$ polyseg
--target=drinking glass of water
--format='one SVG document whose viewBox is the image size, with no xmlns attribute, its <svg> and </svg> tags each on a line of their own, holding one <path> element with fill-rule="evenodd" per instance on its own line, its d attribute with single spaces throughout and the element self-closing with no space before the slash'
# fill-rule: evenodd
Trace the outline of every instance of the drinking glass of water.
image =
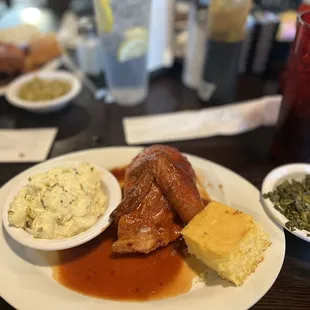
<svg viewBox="0 0 310 310">
<path fill-rule="evenodd" d="M 138 104 L 144 101 L 147 96 L 148 90 L 148 82 L 147 61 L 151 0 L 94 0 L 94 4 L 99 33 L 102 43 L 105 72 L 108 86 L 116 102 L 120 104 L 129 106 Z"/>
</svg>

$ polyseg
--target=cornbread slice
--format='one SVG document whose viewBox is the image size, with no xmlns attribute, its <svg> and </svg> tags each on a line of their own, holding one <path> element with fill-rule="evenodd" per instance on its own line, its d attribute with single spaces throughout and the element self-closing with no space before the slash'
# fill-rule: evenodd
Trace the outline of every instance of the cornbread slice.
<svg viewBox="0 0 310 310">
<path fill-rule="evenodd" d="M 188 247 L 188 252 L 194 255 L 208 266 L 216 271 L 221 277 L 229 280 L 238 286 L 241 286 L 249 275 L 254 272 L 257 266 L 263 259 L 263 253 L 270 244 L 269 237 L 263 230 L 254 220 L 252 216 L 214 201 L 212 200 L 204 210 L 194 217 L 182 231 L 183 236 Z"/>
</svg>

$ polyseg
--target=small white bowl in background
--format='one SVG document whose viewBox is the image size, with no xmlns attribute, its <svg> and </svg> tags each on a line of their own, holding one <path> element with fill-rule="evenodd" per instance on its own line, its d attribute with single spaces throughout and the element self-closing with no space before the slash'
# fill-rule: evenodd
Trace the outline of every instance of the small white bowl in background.
<svg viewBox="0 0 310 310">
<path fill-rule="evenodd" d="M 285 181 L 294 179 L 300 181 L 308 174 L 310 174 L 310 164 L 304 164 L 298 163 L 296 164 L 290 164 L 281 166 L 271 171 L 265 178 L 262 185 L 262 194 L 274 191 L 278 185 L 282 184 Z M 273 203 L 268 199 L 262 198 L 264 203 L 267 210 L 274 219 L 284 228 L 296 236 L 310 243 L 310 237 L 307 236 L 310 232 L 303 230 L 296 229 L 293 231 L 288 230 L 285 225 L 288 220 L 283 214 L 276 210 Z"/>
<path fill-rule="evenodd" d="M 45 113 L 58 111 L 63 108 L 73 100 L 79 93 L 82 87 L 81 82 L 77 77 L 66 71 L 60 71 L 39 71 L 23 75 L 21 77 L 17 78 L 11 83 L 10 83 L 6 92 L 6 98 L 8 102 L 17 107 L 23 109 L 36 113 Z M 35 77 L 47 80 L 50 79 L 57 79 L 66 81 L 71 84 L 71 89 L 64 95 L 60 97 L 51 100 L 37 101 L 30 101 L 21 99 L 18 95 L 19 90 L 22 85 Z"/>
<path fill-rule="evenodd" d="M 81 162 L 69 162 L 65 163 L 61 163 L 43 164 L 31 169 L 31 172 L 27 173 L 21 181 L 11 191 L 4 204 L 2 212 L 2 218 L 4 227 L 8 234 L 15 240 L 23 245 L 34 249 L 46 251 L 62 250 L 72 248 L 87 242 L 96 237 L 110 225 L 110 214 L 116 209 L 122 198 L 122 194 L 120 186 L 116 178 L 107 170 L 90 163 L 90 165 L 99 170 L 102 175 L 102 179 L 108 198 L 108 202 L 105 213 L 100 217 L 96 224 L 87 230 L 72 237 L 61 239 L 43 239 L 35 238 L 29 233 L 21 228 L 17 228 L 9 224 L 8 217 L 8 211 L 10 204 L 16 195 L 28 182 L 28 178 L 36 174 L 45 172 L 51 169 L 59 167 L 65 167 L 74 168 L 78 166 Z"/>
</svg>

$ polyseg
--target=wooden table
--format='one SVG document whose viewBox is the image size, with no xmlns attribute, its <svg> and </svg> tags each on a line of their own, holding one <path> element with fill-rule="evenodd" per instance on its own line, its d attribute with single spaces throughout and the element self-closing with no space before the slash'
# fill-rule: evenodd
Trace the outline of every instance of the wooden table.
<svg viewBox="0 0 310 310">
<path fill-rule="evenodd" d="M 4 99 L 0 99 L 0 128 L 33 128 L 50 126 L 59 128 L 59 132 L 50 154 L 50 158 L 78 150 L 109 146 L 125 145 L 124 135 L 121 121 L 124 116 L 145 115 L 189 109 L 202 109 L 201 103 L 194 92 L 182 86 L 179 77 L 179 71 L 176 67 L 170 73 L 152 80 L 150 90 L 149 99 L 145 104 L 132 108 L 126 108 L 113 104 L 108 105 L 101 101 L 95 101 L 87 90 L 83 90 L 79 97 L 74 101 L 72 105 L 64 110 L 54 114 L 44 115 L 35 115 L 10 106 Z M 173 146 L 178 148 L 183 152 L 190 153 L 214 161 L 231 169 L 247 179 L 259 189 L 264 177 L 274 166 L 269 158 L 268 152 L 274 128 L 260 128 L 250 132 L 230 137 L 219 137 L 181 142 L 169 143 Z M 253 309 L 287 310 L 310 309 L 310 244 L 296 238 L 291 233 L 286 233 L 286 255 L 282 271 L 270 291 L 255 305 Z M 272 93 L 277 89 L 275 84 L 258 77 L 242 77 L 238 89 L 238 99 L 242 100 L 258 97 L 265 94 Z M 31 166 L 30 164 L 0 164 L 0 186 L 18 173 Z M 0 310 L 12 309 L 6 302 L 0 299 Z"/>
<path fill-rule="evenodd" d="M 194 92 L 183 87 L 178 78 L 171 74 L 152 80 L 149 99 L 147 103 L 134 108 L 124 108 L 117 105 L 107 105 L 103 102 L 94 100 L 89 92 L 84 90 L 71 106 L 59 113 L 46 115 L 34 115 L 15 108 L 6 103 L 4 99 L 0 99 L 0 126 L 11 128 L 54 126 L 59 128 L 59 133 L 50 154 L 50 158 L 74 151 L 96 147 L 125 145 L 124 135 L 121 122 L 122 117 L 141 114 L 151 114 L 188 109 L 198 109 L 202 107 Z M 244 134 L 230 137 L 218 137 L 182 142 L 169 143 L 184 152 L 190 153 L 216 162 L 231 169 L 247 179 L 259 188 L 264 177 L 274 166 L 269 160 L 268 151 L 273 132 L 273 128 L 260 128 Z M 310 245 L 286 232 L 287 242 L 287 252 L 282 270 L 275 284 L 265 296 L 252 309 L 310 309 Z M 32 165 L 26 164 L 0 164 L 0 186 L 21 171 Z M 262 81 L 256 78 L 247 78 L 240 83 L 242 89 L 262 89 Z M 3 300 L 0 304 L 0 309 L 12 309 Z M 239 96 L 245 99 L 251 97 L 250 93 L 239 92 Z"/>
</svg>

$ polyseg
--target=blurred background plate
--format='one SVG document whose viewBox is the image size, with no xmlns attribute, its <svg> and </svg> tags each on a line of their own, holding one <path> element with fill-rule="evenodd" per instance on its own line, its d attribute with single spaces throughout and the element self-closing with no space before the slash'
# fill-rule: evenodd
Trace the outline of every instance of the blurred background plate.
<svg viewBox="0 0 310 310">
<path fill-rule="evenodd" d="M 72 74 L 66 71 L 62 71 L 43 71 L 31 73 L 23 75 L 10 84 L 6 93 L 6 98 L 8 102 L 17 107 L 36 113 L 46 113 L 51 112 L 58 111 L 63 108 L 68 104 L 78 95 L 81 90 L 82 85 L 79 79 Z M 44 80 L 53 80 L 64 81 L 69 83 L 71 88 L 68 92 L 61 96 L 57 98 L 49 100 L 39 101 L 31 101 L 25 100 L 19 97 L 18 93 L 21 87 L 26 83 L 34 79 L 34 78 L 38 78 Z"/>
</svg>

